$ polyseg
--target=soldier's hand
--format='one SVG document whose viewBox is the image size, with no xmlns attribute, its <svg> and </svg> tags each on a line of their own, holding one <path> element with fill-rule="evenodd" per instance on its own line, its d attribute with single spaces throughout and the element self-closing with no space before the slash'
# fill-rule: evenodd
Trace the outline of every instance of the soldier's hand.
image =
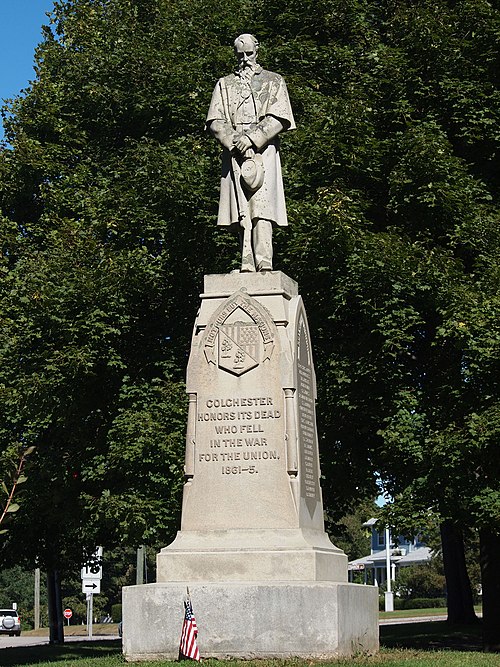
<svg viewBox="0 0 500 667">
<path fill-rule="evenodd" d="M 241 134 L 233 140 L 234 145 L 237 150 L 242 154 L 252 146 L 252 143 L 248 136 L 244 134 Z"/>
</svg>

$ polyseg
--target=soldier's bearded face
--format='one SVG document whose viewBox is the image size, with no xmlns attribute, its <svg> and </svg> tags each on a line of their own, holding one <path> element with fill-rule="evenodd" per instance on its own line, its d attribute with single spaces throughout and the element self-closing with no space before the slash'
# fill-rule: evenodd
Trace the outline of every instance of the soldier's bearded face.
<svg viewBox="0 0 500 667">
<path fill-rule="evenodd" d="M 235 47 L 235 51 L 238 61 L 240 70 L 246 67 L 252 67 L 256 65 L 257 53 L 257 49 L 253 41 L 249 40 L 243 41 L 238 41 Z"/>
</svg>

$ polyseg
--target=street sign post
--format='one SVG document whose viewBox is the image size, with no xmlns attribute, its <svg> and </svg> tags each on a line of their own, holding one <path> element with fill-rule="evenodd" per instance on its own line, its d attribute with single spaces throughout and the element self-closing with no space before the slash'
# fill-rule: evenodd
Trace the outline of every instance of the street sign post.
<svg viewBox="0 0 500 667">
<path fill-rule="evenodd" d="M 69 627 L 69 621 L 73 614 L 72 610 L 68 608 L 65 608 L 63 612 L 64 617 L 67 619 L 67 624 Z"/>
<path fill-rule="evenodd" d="M 86 594 L 87 606 L 87 627 L 89 639 L 92 639 L 93 625 L 93 594 L 100 594 L 100 587 L 102 576 L 102 560 L 103 548 L 99 546 L 89 561 L 85 563 L 81 571 L 82 587 L 82 592 Z"/>
</svg>

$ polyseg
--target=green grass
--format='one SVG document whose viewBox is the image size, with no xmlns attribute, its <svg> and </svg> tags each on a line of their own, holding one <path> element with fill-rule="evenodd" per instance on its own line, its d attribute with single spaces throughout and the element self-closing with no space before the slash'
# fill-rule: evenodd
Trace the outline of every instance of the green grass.
<svg viewBox="0 0 500 667">
<path fill-rule="evenodd" d="M 334 667 L 500 667 L 499 655 L 481 653 L 480 624 L 461 627 L 449 626 L 444 620 L 418 623 L 407 623 L 390 626 L 382 626 L 380 630 L 381 652 L 373 656 L 360 656 L 334 661 L 292 660 L 227 661 L 203 660 L 205 667 L 261 667 L 326 667 L 330 665 Z M 0 667 L 125 667 L 132 664 L 138 667 L 179 667 L 179 663 L 170 661 L 160 661 L 152 663 L 125 663 L 121 651 L 121 640 L 112 640 L 88 642 L 84 641 L 54 646 L 47 645 L 0 650 Z M 193 667 L 193 661 L 182 663 L 181 667 Z"/>
<path fill-rule="evenodd" d="M 99 624 L 93 623 L 93 636 L 108 635 L 113 635 L 118 636 L 118 624 L 114 623 L 104 624 Z M 64 633 L 65 637 L 72 636 L 86 636 L 88 633 L 86 625 L 76 624 L 67 626 L 65 623 L 64 628 Z M 41 628 L 38 630 L 23 630 L 23 635 L 25 636 L 48 637 L 49 633 L 49 628 Z"/>
<path fill-rule="evenodd" d="M 226 667 L 311 667 L 316 664 L 321 667 L 392 667 L 498 667 L 499 661 L 498 655 L 469 652 L 443 651 L 419 651 L 403 649 L 382 649 L 381 653 L 375 656 L 357 657 L 326 662 L 295 660 L 223 661 Z M 108 641 L 88 643 L 84 642 L 53 647 L 47 646 L 22 649 L 0 649 L 0 665 L 7 667 L 62 667 L 67 665 L 71 667 L 126 667 L 122 657 L 119 642 Z M 128 663 L 143 667 L 179 667 L 179 663 L 170 661 L 161 661 L 152 663 Z M 207 667 L 221 667 L 222 661 L 208 660 L 202 662 Z M 185 662 L 180 666 L 191 667 L 194 662 Z"/>
<path fill-rule="evenodd" d="M 447 616 L 447 608 L 428 608 L 426 609 L 412 609 L 400 610 L 389 612 L 385 612 L 383 611 L 379 612 L 379 616 L 380 620 L 396 618 L 417 618 L 423 616 Z"/>
<path fill-rule="evenodd" d="M 380 612 L 379 617 L 381 620 L 395 618 L 417 618 L 421 616 L 447 616 L 447 607 L 443 608 L 410 609 L 392 611 L 394 612 Z M 480 614 L 482 611 L 481 605 L 476 605 L 475 608 L 476 613 Z"/>
<path fill-rule="evenodd" d="M 462 626 L 451 625 L 444 621 L 429 621 L 416 623 L 403 623 L 395 625 L 380 626 L 380 644 L 386 648 L 401 648 L 431 651 L 442 650 L 475 651 L 480 653 L 482 644 L 481 635 L 481 624 Z M 500 658 L 496 655 L 497 665 L 500 665 Z"/>
<path fill-rule="evenodd" d="M 69 643 L 61 645 L 47 645 L 0 649 L 0 667 L 27 667 L 31 666 L 44 667 L 60 665 L 61 667 L 69 664 L 73 667 L 113 667 L 125 664 L 121 654 L 121 640 L 115 640 Z"/>
</svg>

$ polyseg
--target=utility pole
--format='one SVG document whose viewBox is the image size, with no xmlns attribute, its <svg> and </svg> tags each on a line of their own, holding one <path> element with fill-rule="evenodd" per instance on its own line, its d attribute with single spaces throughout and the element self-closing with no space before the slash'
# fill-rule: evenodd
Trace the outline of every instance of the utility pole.
<svg viewBox="0 0 500 667">
<path fill-rule="evenodd" d="M 136 577 L 136 584 L 144 584 L 144 568 L 145 552 L 145 548 L 143 544 L 137 548 L 137 554 Z"/>
<path fill-rule="evenodd" d="M 37 630 L 40 628 L 40 568 L 36 567 L 34 573 L 35 577 L 34 582 L 34 629 Z"/>
</svg>

